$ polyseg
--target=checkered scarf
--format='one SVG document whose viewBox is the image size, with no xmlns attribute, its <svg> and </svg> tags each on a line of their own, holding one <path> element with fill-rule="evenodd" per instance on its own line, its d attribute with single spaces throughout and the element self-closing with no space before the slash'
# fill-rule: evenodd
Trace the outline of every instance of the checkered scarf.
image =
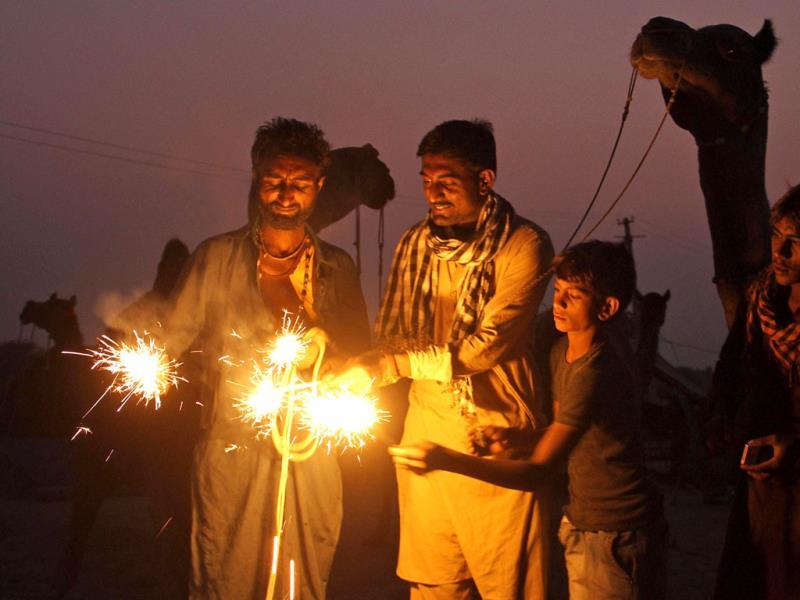
<svg viewBox="0 0 800 600">
<path fill-rule="evenodd" d="M 439 238 L 431 229 L 430 217 L 409 229 L 401 239 L 395 252 L 382 304 L 376 321 L 375 332 L 378 340 L 391 343 L 395 338 L 419 346 L 429 345 L 433 327 L 433 319 L 438 289 L 438 261 L 454 261 L 467 267 L 458 292 L 449 342 L 457 342 L 474 331 L 485 304 L 494 292 L 494 256 L 507 240 L 515 213 L 512 206 L 499 195 L 491 194 L 484 204 L 477 222 L 475 237 L 466 241 Z"/>
<path fill-rule="evenodd" d="M 515 213 L 513 207 L 499 195 L 492 193 L 485 202 L 477 222 L 475 235 L 468 241 L 440 238 L 431 229 L 430 216 L 407 231 L 398 243 L 375 328 L 376 337 L 380 343 L 393 348 L 421 348 L 430 345 L 438 288 L 439 261 L 454 261 L 467 267 L 457 293 L 453 322 L 449 338 L 450 343 L 457 342 L 475 331 L 486 304 L 494 293 L 495 255 L 508 238 Z M 459 377 L 453 382 L 462 412 L 474 412 L 469 377 Z"/>
<path fill-rule="evenodd" d="M 800 357 L 800 324 L 790 320 L 786 322 L 779 322 L 778 312 L 780 306 L 786 302 L 786 289 L 776 283 L 772 268 L 767 268 L 756 283 L 751 289 L 747 320 L 747 336 L 748 342 L 752 342 L 760 332 L 766 337 L 770 349 L 774 358 L 789 378 L 790 386 L 796 379 L 800 366 L 797 361 Z"/>
</svg>

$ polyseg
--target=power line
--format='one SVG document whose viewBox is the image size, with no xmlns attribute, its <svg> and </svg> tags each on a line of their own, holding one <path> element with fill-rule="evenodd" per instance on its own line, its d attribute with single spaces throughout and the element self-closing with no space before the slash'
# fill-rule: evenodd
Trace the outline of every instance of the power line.
<svg viewBox="0 0 800 600">
<path fill-rule="evenodd" d="M 660 335 L 660 340 L 664 342 L 672 345 L 715 355 L 719 354 L 719 351 L 684 343 L 671 340 Z"/>
<path fill-rule="evenodd" d="M 50 129 L 31 126 L 0 119 L 0 124 L 12 127 L 35 132 L 47 134 L 73 140 L 139 153 L 172 160 L 177 160 L 230 171 L 247 173 L 249 171 L 239 168 L 217 164 L 210 162 L 153 151 L 131 146 L 118 144 L 81 136 L 74 135 Z"/>
<path fill-rule="evenodd" d="M 208 176 L 231 181 L 241 182 L 243 180 L 222 174 L 183 167 L 171 166 L 159 163 L 131 158 L 117 155 L 83 149 L 48 142 L 38 141 L 6 134 L 0 132 L 0 138 L 8 139 L 19 142 L 87 155 L 115 160 L 123 162 L 156 168 L 171 171 L 177 171 Z"/>
</svg>

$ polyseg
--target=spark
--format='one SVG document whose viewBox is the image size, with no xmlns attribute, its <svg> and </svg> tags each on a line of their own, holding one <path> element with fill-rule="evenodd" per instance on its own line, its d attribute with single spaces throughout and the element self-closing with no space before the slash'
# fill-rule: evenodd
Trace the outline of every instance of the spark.
<svg viewBox="0 0 800 600">
<path fill-rule="evenodd" d="M 113 455 L 114 451 L 114 449 L 111 449 L 105 459 L 105 462 L 108 462 L 112 455 Z"/>
<path fill-rule="evenodd" d="M 173 519 L 173 518 L 174 517 L 170 516 L 163 525 L 157 534 L 155 539 L 158 539 L 161 535 L 166 529 L 169 525 Z"/>
<path fill-rule="evenodd" d="M 123 395 L 118 411 L 122 409 L 131 398 L 138 398 L 137 403 L 143 401 L 146 407 L 152 401 L 157 409 L 161 407 L 161 398 L 169 388 L 185 380 L 177 374 L 177 369 L 181 364 L 169 358 L 163 348 L 157 346 L 155 340 L 146 331 L 142 337 L 134 331 L 135 345 L 117 341 L 105 335 L 100 337 L 98 349 L 89 350 L 95 361 L 91 369 L 104 370 L 114 375 L 114 379 L 101 397 L 89 411 L 90 412 L 103 396 L 110 391 Z"/>
<path fill-rule="evenodd" d="M 267 356 L 269 363 L 275 366 L 283 368 L 288 368 L 295 365 L 300 359 L 304 355 L 309 342 L 305 337 L 306 330 L 299 319 L 292 320 L 290 313 L 285 311 L 283 317 L 281 330 L 280 331 L 268 350 Z"/>
<path fill-rule="evenodd" d="M 367 441 L 373 438 L 371 431 L 379 422 L 388 420 L 388 413 L 377 406 L 377 398 L 367 392 L 357 393 L 345 387 L 336 389 L 318 393 L 310 393 L 304 398 L 300 421 L 312 434 L 320 439 L 343 449 L 352 448 L 359 449 L 364 447 Z"/>
<path fill-rule="evenodd" d="M 257 430 L 259 435 L 268 434 L 274 425 L 275 417 L 282 407 L 287 390 L 278 385 L 274 369 L 263 369 L 255 362 L 251 378 L 252 387 L 249 393 L 237 400 L 235 407 L 241 412 L 241 418 L 244 422 L 249 423 Z"/>
<path fill-rule="evenodd" d="M 81 435 L 88 435 L 93 433 L 89 427 L 83 426 L 77 426 L 76 431 L 72 437 L 71 436 L 71 441 L 75 441 L 74 440 Z"/>
<path fill-rule="evenodd" d="M 240 449 L 244 449 L 247 447 L 243 446 L 240 446 L 234 443 L 227 445 L 224 450 L 226 454 L 227 453 L 228 453 L 240 450 Z"/>
</svg>

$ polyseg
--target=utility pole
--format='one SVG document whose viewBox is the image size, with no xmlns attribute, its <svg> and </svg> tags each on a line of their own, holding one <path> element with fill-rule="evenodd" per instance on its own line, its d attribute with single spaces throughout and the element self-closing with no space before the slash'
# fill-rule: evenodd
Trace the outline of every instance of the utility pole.
<svg viewBox="0 0 800 600">
<path fill-rule="evenodd" d="M 634 222 L 634 218 L 632 217 L 626 217 L 617 220 L 617 224 L 624 227 L 624 236 L 615 236 L 619 239 L 622 239 L 625 247 L 633 258 L 633 242 L 634 238 L 642 238 L 646 236 L 642 235 L 634 235 L 631 231 L 631 226 Z"/>
</svg>

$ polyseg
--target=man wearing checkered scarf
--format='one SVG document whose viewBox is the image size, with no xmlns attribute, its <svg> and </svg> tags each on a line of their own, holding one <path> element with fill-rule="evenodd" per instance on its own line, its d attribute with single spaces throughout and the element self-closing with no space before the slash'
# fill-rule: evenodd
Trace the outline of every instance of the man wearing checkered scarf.
<svg viewBox="0 0 800 600">
<path fill-rule="evenodd" d="M 714 599 L 724 600 L 759 598 L 769 600 L 800 597 L 800 433 L 800 264 L 800 186 L 795 186 L 772 207 L 771 263 L 751 285 L 747 305 L 742 307 L 721 352 L 712 393 L 715 417 L 725 426 L 721 430 L 735 432 L 728 439 L 742 455 L 740 475 L 718 572 Z"/>
<path fill-rule="evenodd" d="M 482 428 L 492 424 L 528 434 L 546 425 L 534 391 L 533 336 L 534 323 L 545 288 L 553 250 L 549 237 L 539 226 L 517 215 L 512 205 L 493 190 L 496 174 L 495 143 L 491 125 L 484 121 L 447 121 L 426 134 L 418 148 L 424 192 L 429 210 L 426 218 L 409 229 L 398 243 L 375 329 L 379 349 L 356 360 L 357 366 L 384 383 L 401 378 L 412 379 L 402 442 L 407 445 L 426 439 L 463 452 L 482 452 Z M 545 598 L 545 556 L 541 501 L 532 493 L 504 489 L 447 472 L 420 475 L 403 469 L 397 472 L 401 525 L 398 575 L 411 584 L 411 598 L 464 599 L 480 596 L 497 600 Z"/>
</svg>

